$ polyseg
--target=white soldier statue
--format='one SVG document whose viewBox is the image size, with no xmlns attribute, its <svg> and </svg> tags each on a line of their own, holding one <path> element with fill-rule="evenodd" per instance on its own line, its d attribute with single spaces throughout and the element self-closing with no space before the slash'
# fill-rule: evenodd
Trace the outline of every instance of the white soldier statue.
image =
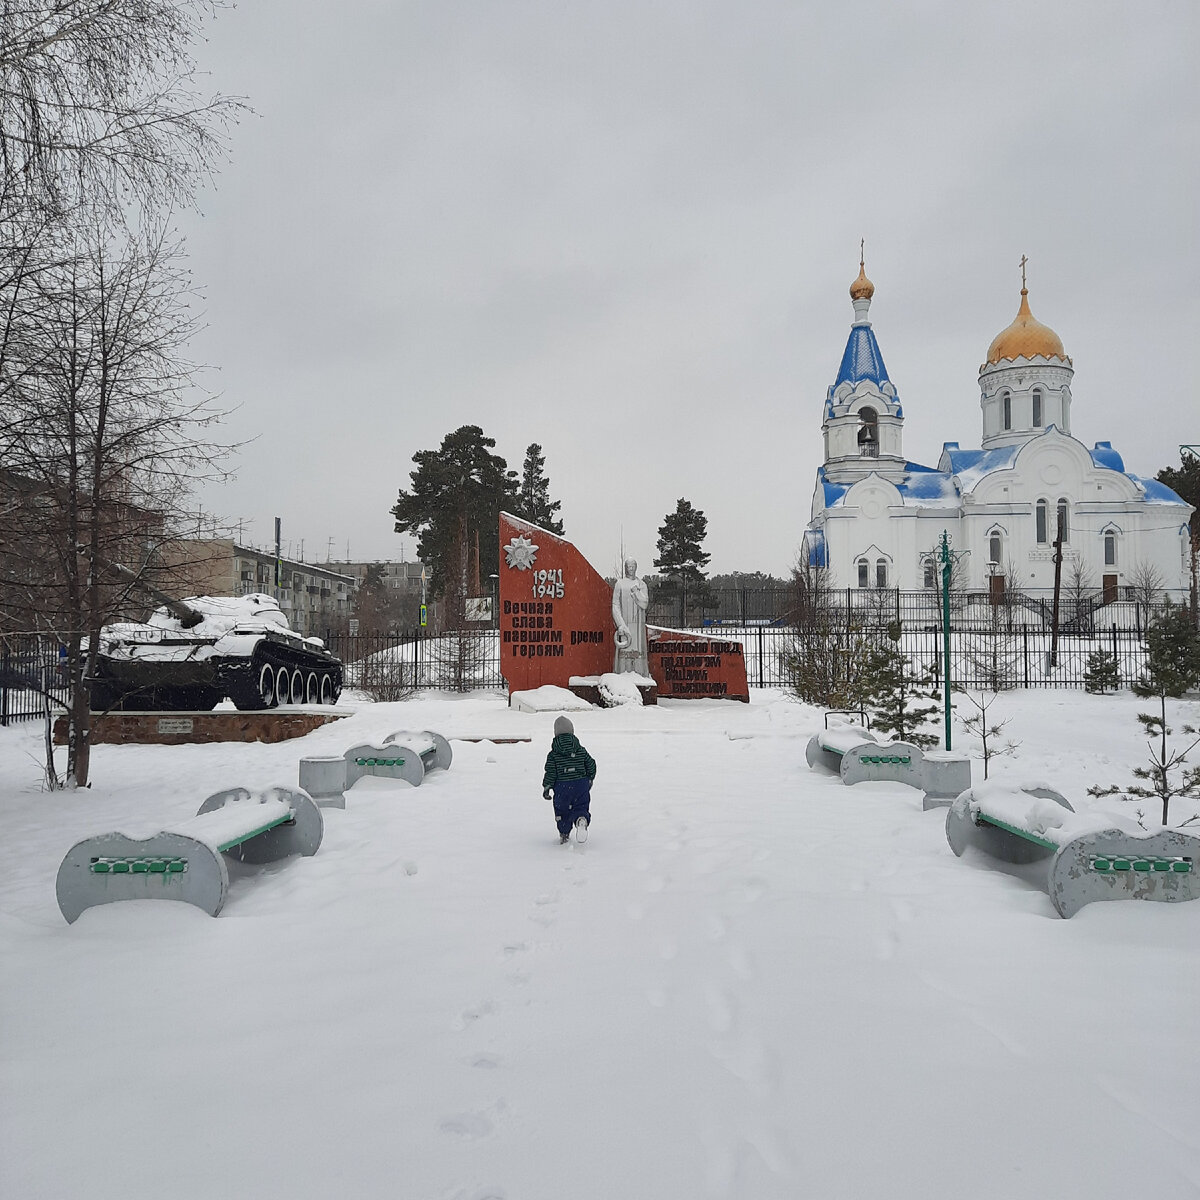
<svg viewBox="0 0 1200 1200">
<path fill-rule="evenodd" d="M 613 588 L 612 611 L 615 628 L 615 650 L 614 673 L 632 672 L 648 678 L 649 670 L 647 654 L 646 614 L 648 604 L 648 591 L 646 583 L 637 577 L 637 562 L 632 558 L 626 558 L 623 565 L 623 577 L 617 580 Z"/>
</svg>

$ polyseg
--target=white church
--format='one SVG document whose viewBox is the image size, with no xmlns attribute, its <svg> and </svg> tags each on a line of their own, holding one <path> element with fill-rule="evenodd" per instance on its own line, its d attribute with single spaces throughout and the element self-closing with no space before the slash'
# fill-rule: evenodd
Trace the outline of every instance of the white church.
<svg viewBox="0 0 1200 1200">
<path fill-rule="evenodd" d="M 945 443 L 936 469 L 907 460 L 902 447 L 904 416 L 898 391 L 889 377 L 868 315 L 874 290 L 863 265 L 850 290 L 855 317 L 835 381 L 828 390 L 823 415 L 824 464 L 818 469 L 809 527 L 804 538 L 805 562 L 829 569 L 835 587 L 919 589 L 940 586 L 940 572 L 933 558 L 944 530 L 958 553 L 963 587 L 996 592 L 1018 583 L 1023 591 L 1049 591 L 1054 585 L 1054 543 L 1062 522 L 1062 578 L 1085 578 L 1108 602 L 1126 597 L 1131 586 L 1153 578 L 1176 599 L 1186 594 L 1190 576 L 1187 523 L 1193 509 L 1166 485 L 1127 472 L 1120 454 L 1106 441 L 1089 449 L 1071 435 L 1072 365 L 1057 334 L 1032 316 L 1022 267 L 1021 301 L 1015 320 L 992 340 L 979 376 L 982 423 L 980 449 L 962 449 L 956 441 Z"/>
</svg>

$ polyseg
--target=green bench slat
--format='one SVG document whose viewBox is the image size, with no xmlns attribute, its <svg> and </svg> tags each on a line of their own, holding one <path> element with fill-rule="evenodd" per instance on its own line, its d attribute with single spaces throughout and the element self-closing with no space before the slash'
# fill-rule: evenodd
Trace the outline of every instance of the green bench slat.
<svg viewBox="0 0 1200 1200">
<path fill-rule="evenodd" d="M 1043 838 L 1029 831 L 1011 825 L 999 819 L 980 812 L 976 816 L 977 823 L 989 824 L 1043 847 L 1048 849 L 1055 850 L 1059 849 L 1059 843 Z"/>
<path fill-rule="evenodd" d="M 268 822 L 248 832 L 231 839 L 218 845 L 218 850 L 225 851 L 238 845 L 287 822 L 293 820 L 292 814 L 288 814 Z"/>
</svg>

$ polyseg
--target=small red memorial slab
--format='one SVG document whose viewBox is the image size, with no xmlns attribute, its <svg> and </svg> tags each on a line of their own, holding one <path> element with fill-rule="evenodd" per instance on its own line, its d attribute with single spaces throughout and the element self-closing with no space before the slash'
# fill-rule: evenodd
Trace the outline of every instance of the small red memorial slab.
<svg viewBox="0 0 1200 1200">
<path fill-rule="evenodd" d="M 611 586 L 600 576 L 571 542 L 508 513 L 499 514 L 500 553 L 499 618 L 501 672 L 511 692 L 533 689 L 547 684 L 568 687 L 571 676 L 594 676 L 613 671 L 614 657 Z"/>
<path fill-rule="evenodd" d="M 718 698 L 750 702 L 743 647 L 740 643 L 706 635 L 649 627 L 647 631 L 649 664 L 660 699 L 699 699 Z"/>
</svg>

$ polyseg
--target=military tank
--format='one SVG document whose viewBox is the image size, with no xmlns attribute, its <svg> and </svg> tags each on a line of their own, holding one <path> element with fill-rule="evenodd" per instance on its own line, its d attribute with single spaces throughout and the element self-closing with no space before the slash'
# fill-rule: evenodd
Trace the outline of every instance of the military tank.
<svg viewBox="0 0 1200 1200">
<path fill-rule="evenodd" d="M 90 686 L 92 711 L 127 710 L 210 710 L 227 696 L 240 711 L 262 710 L 285 704 L 335 704 L 343 684 L 343 664 L 316 638 L 306 638 L 292 630 L 274 598 L 258 593 L 237 597 L 196 596 L 180 602 L 154 591 L 164 603 L 144 622 L 113 623 L 101 629 Z"/>
</svg>

